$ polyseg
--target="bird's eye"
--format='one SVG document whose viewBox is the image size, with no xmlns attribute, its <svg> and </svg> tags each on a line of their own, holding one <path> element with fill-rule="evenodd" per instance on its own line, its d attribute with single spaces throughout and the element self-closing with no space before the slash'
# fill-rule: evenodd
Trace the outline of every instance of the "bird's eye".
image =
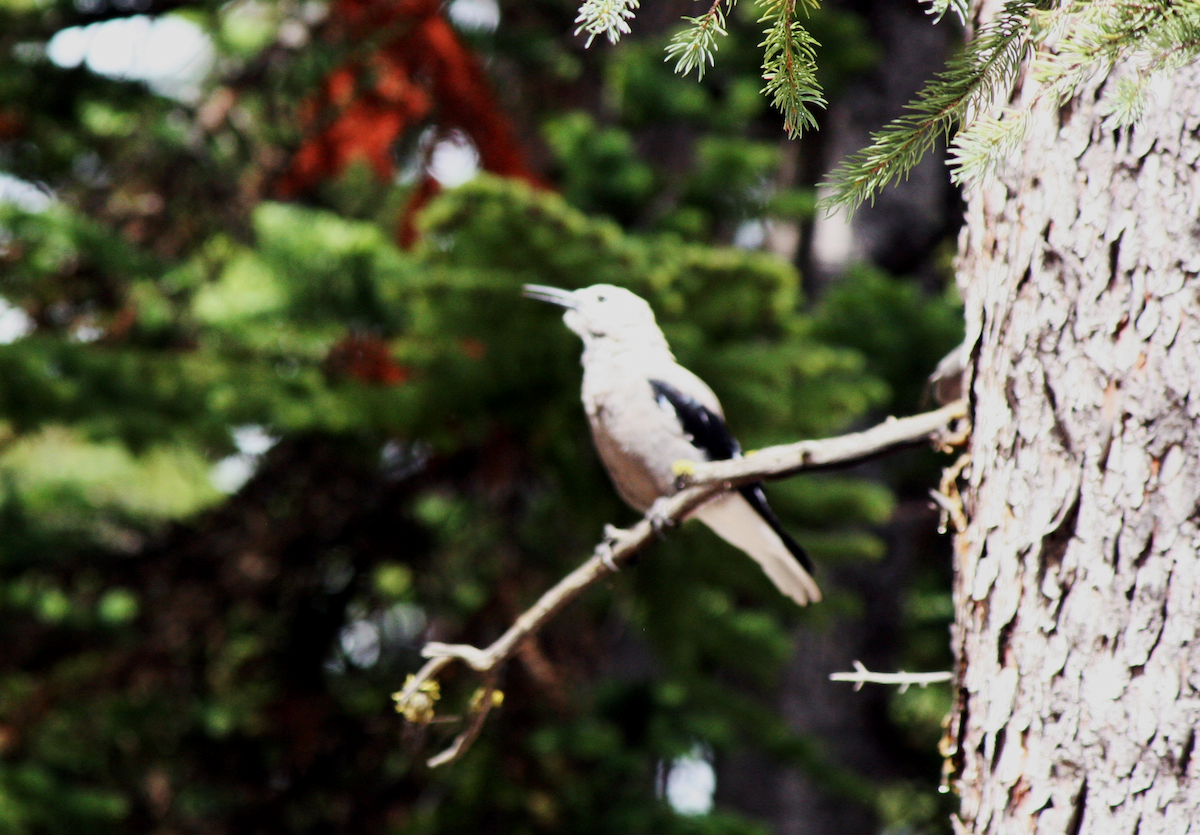
<svg viewBox="0 0 1200 835">
<path fill-rule="evenodd" d="M 605 302 L 607 297 L 603 295 L 599 295 L 596 299 L 600 302 Z"/>
</svg>

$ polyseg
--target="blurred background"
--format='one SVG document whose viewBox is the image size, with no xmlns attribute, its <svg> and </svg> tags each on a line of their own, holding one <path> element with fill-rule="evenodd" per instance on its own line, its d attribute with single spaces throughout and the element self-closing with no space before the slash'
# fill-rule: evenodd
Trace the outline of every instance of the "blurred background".
<svg viewBox="0 0 1200 835">
<path fill-rule="evenodd" d="M 593 453 L 579 399 L 579 343 L 550 308 L 519 298 L 520 284 L 624 284 L 651 301 L 680 360 L 712 384 L 745 448 L 834 434 L 926 408 L 924 378 L 961 335 L 950 264 L 960 207 L 937 157 L 853 219 L 814 213 L 823 173 L 895 114 L 961 39 L 950 20 L 935 26 L 916 0 L 837 0 L 810 17 L 829 103 L 820 131 L 791 142 L 761 95 L 758 10 L 739 5 L 704 81 L 674 77 L 662 53 L 681 16 L 704 10 L 687 0 L 647 2 L 626 40 L 584 49 L 565 0 L 0 0 L 0 833 L 776 833 L 792 835 L 949 832 L 937 747 L 950 690 L 852 689 L 827 678 L 860 658 L 870 669 L 948 670 L 949 548 L 926 496 L 940 470 L 932 452 L 912 451 L 851 470 L 770 484 L 771 503 L 817 561 L 826 602 L 802 611 L 780 596 L 749 560 L 699 527 L 684 526 L 555 619 L 505 670 L 505 701 L 462 761 L 432 772 L 423 764 L 458 732 L 454 723 L 407 727 L 390 704 L 427 639 L 485 644 L 592 549 L 605 523 L 631 523 Z M 443 678 L 443 714 L 459 712 L 478 683 L 459 668 Z"/>
</svg>

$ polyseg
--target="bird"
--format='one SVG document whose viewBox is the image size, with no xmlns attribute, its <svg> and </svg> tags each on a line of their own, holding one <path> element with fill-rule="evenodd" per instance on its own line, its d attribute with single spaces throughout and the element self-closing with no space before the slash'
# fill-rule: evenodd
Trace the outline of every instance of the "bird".
<svg viewBox="0 0 1200 835">
<path fill-rule="evenodd" d="M 635 510 L 646 513 L 657 499 L 675 492 L 676 466 L 679 462 L 720 460 L 741 457 L 740 446 L 727 428 L 719 400 L 706 383 L 676 361 L 648 303 L 630 290 L 602 283 L 574 291 L 527 283 L 523 296 L 564 308 L 563 323 L 583 340 L 582 401 L 597 451 L 620 497 Z M 768 505 L 761 482 L 713 497 L 688 515 L 701 521 L 723 539 L 753 558 L 780 591 L 801 606 L 823 599 L 813 576 L 813 564 L 802 547 L 786 532 Z"/>
</svg>

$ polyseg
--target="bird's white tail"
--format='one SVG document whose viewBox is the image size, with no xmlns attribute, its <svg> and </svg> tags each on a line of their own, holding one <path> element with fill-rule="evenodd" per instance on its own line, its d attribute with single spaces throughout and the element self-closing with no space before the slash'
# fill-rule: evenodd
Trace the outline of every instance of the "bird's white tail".
<svg viewBox="0 0 1200 835">
<path fill-rule="evenodd" d="M 718 535 L 753 558 L 781 592 L 802 606 L 822 599 L 821 593 L 814 580 L 789 551 L 781 539 L 739 493 L 725 493 L 708 502 L 690 514 L 704 523 Z"/>
</svg>

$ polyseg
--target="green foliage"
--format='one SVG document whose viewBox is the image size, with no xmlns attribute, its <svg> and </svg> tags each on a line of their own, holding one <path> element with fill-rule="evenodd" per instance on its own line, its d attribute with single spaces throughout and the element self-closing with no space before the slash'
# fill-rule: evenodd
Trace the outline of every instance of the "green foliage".
<svg viewBox="0 0 1200 835">
<path fill-rule="evenodd" d="M 780 145 L 773 137 L 781 123 L 761 95 L 761 28 L 754 18 L 763 11 L 750 4 L 739 8 L 716 6 L 723 30 L 721 62 L 704 71 L 700 84 L 684 80 L 660 59 L 662 47 L 685 42 L 691 30 L 683 29 L 670 38 L 625 39 L 606 53 L 602 117 L 580 111 L 553 116 L 542 127 L 555 158 L 555 174 L 569 202 L 589 212 L 602 211 L 628 227 L 668 232 L 692 241 L 732 241 L 738 228 L 747 220 L 764 218 L 803 219 L 813 215 L 815 200 L 813 189 L 780 188 Z M 819 72 L 821 86 L 835 88 L 876 61 L 876 51 L 856 15 L 805 6 L 807 30 L 822 37 Z M 647 152 L 665 135 L 671 136 L 670 155 Z M 779 14 L 795 13 L 779 6 Z"/>
<path fill-rule="evenodd" d="M 101 294 L 129 279 L 136 279 L 154 267 L 154 259 L 133 247 L 119 235 L 93 220 L 62 205 L 52 205 L 44 211 L 35 213 L 21 212 L 10 204 L 0 202 L 0 224 L 22 247 L 21 258 L 8 259 L 0 278 L 0 292 L 13 303 L 32 308 L 48 306 L 70 294 L 87 297 Z M 49 275 L 70 275 L 70 282 L 49 282 L 44 279 Z"/>
<path fill-rule="evenodd" d="M 706 76 L 704 85 L 689 84 L 670 73 L 655 56 L 657 42 L 623 42 L 613 51 L 607 74 L 611 100 L 615 111 L 612 124 L 599 124 L 593 115 L 576 110 L 548 120 L 542 130 L 555 156 L 555 169 L 564 195 L 571 204 L 586 211 L 604 213 L 627 227 L 652 229 L 695 241 L 731 240 L 740 224 L 751 218 L 774 217 L 791 218 L 811 216 L 815 199 L 810 190 L 780 189 L 775 184 L 779 162 L 778 144 L 751 140 L 744 135 L 747 124 L 761 117 L 764 105 L 756 84 L 745 76 L 753 71 L 753 47 L 745 27 L 730 34 L 732 49 L 727 65 L 742 59 L 745 74 L 731 74 L 726 66 Z M 675 130 L 690 136 L 670 160 L 648 158 L 635 138 L 644 130 Z"/>
<path fill-rule="evenodd" d="M 233 778 L 203 764 L 206 749 L 249 767 L 235 752 L 282 745 L 276 712 L 296 697 L 295 673 L 283 664 L 306 634 L 305 617 L 328 624 L 303 655 L 318 675 L 321 704 L 342 723 L 381 722 L 382 737 L 344 737 L 392 763 L 353 789 L 356 804 L 428 784 L 413 749 L 397 742 L 398 719 L 386 720 L 387 695 L 412 667 L 421 624 L 434 617 L 454 631 L 510 619 L 495 594 L 522 569 L 543 578 L 527 595 L 581 557 L 604 522 L 623 517 L 590 450 L 578 401 L 578 344 L 549 310 L 520 298 L 521 283 L 621 282 L 652 300 L 683 361 L 713 381 L 748 440 L 759 444 L 836 431 L 879 396 L 853 353 L 818 344 L 800 313 L 795 270 L 763 255 L 626 233 L 612 221 L 587 217 L 556 196 L 485 177 L 438 199 L 422 217 L 423 245 L 403 254 L 371 224 L 297 206 L 262 202 L 252 213 L 248 243 L 215 236 L 178 264 L 143 263 L 138 321 L 122 347 L 81 343 L 51 329 L 4 347 L 3 411 L 17 437 L 0 460 L 10 484 L 6 501 L 21 525 L 7 525 L 0 571 L 8 629 L 53 628 L 89 649 L 42 662 L 40 675 L 89 693 L 31 726 L 4 790 L 14 797 L 5 825 L 118 828 L 161 807 L 179 824 L 233 815 L 252 806 Z M 568 719 L 547 711 L 545 695 L 513 673 L 509 698 L 467 760 L 436 780 L 445 798 L 434 810 L 404 812 L 413 832 L 477 827 L 482 813 L 512 830 L 550 825 L 584 833 L 653 826 L 667 832 L 752 833 L 759 828 L 726 812 L 689 820 L 675 815 L 653 797 L 653 768 L 703 742 L 720 754 L 759 745 L 795 762 L 799 743 L 748 686 L 768 687 L 790 648 L 786 627 L 796 615 L 748 560 L 730 560 L 727 545 L 690 526 L 665 543 L 613 591 L 597 595 L 546 638 L 551 648 L 570 640 L 570 620 L 597 618 L 617 604 L 650 639 L 663 671 L 653 679 L 603 679 L 571 696 Z M 221 574 L 281 596 L 265 610 L 243 598 L 168 615 L 158 594 L 184 595 L 184 562 L 142 545 L 168 518 L 181 519 L 220 502 L 201 465 L 229 452 L 235 427 L 260 425 L 289 450 L 313 433 L 338 439 L 347 462 L 421 444 L 439 461 L 491 455 L 501 437 L 520 454 L 523 485 L 499 506 L 491 488 L 439 477 L 397 495 L 410 532 L 386 548 L 305 534 L 307 511 L 291 508 L 324 495 L 291 464 L 259 479 L 255 494 L 281 531 L 258 543 L 218 551 Z M 836 554 L 849 521 L 877 522 L 887 514 L 886 496 L 850 481 L 779 492 L 779 509 L 793 528 L 802 517 L 818 558 Z M 189 653 L 203 649 L 196 684 L 182 691 L 151 682 L 145 691 L 105 688 L 94 664 L 141 642 L 184 640 L 183 655 L 163 657 L 181 675 Z M 380 338 L 407 376 L 400 385 L 382 386 L 347 378 L 328 363 L 346 329 Z M 308 831 L 331 819 L 346 789 L 328 781 L 284 802 L 292 831 Z M 37 243 L 39 224 L 55 222 L 63 249 L 87 253 L 92 229 L 63 209 L 53 218 L 14 217 L 12 228 Z M 53 284 L 63 263 L 38 244 L 18 269 L 31 289 Z M 336 630 L 350 628 L 378 636 L 377 660 Z M 283 535 L 297 586 L 275 585 Z M 1 677 L 10 711 L 24 702 L 11 671 Z M 187 537 L 249 536 L 202 522 Z M 514 751 L 533 771 L 501 778 Z M 840 495 L 836 516 L 804 506 Z M 60 541 L 55 570 L 40 557 L 49 541 Z M 449 702 L 464 699 L 470 683 L 451 680 Z M 45 781 L 33 792 L 22 768 L 42 769 Z M 146 800 L 145 781 L 160 781 L 165 800 Z M 185 352 L 161 341 L 163 331 L 192 346 Z M 717 684 L 713 670 L 727 670 L 739 685 Z M 174 639 L 172 618 L 196 619 Z M 157 587 L 137 579 L 156 564 Z M 115 756 L 123 765 L 115 771 L 93 765 Z M 167 771 L 140 758 L 154 750 Z"/>
<path fill-rule="evenodd" d="M 57 424 L 35 434 L 25 434 L 10 444 L 0 455 L 0 471 L 9 475 L 9 485 L 24 502 L 42 505 L 57 504 L 64 517 L 73 506 L 87 516 L 100 509 L 146 519 L 167 519 L 185 517 L 215 502 L 221 496 L 209 480 L 209 465 L 204 456 L 191 446 L 156 446 L 134 456 L 124 444 L 112 441 L 91 442 Z"/>
<path fill-rule="evenodd" d="M 692 83 L 672 74 L 659 59 L 659 43 L 628 39 L 614 49 L 606 67 L 606 91 L 623 129 L 634 130 L 664 123 L 681 122 L 717 127 L 721 122 L 738 120 L 743 124 L 755 117 L 763 106 L 756 82 L 739 77 L 730 78 L 727 83 L 735 87 L 723 97 L 715 86 L 711 75 L 707 84 Z"/>
<path fill-rule="evenodd" d="M 962 321 L 960 307 L 950 286 L 942 297 L 927 299 L 913 283 L 897 279 L 867 265 L 856 265 L 849 270 L 844 280 L 823 297 L 815 315 L 815 334 L 825 342 L 856 349 L 864 355 L 872 375 L 888 384 L 891 390 L 884 406 L 894 414 L 906 414 L 921 410 L 925 400 L 925 378 L 941 359 L 962 341 Z"/>
<path fill-rule="evenodd" d="M 818 7 L 816 0 L 757 0 L 764 39 L 758 46 L 763 49 L 762 78 L 767 84 L 762 91 L 783 116 L 785 129 L 792 138 L 798 136 L 803 129 L 817 127 L 811 107 L 825 105 L 816 71 L 816 41 L 799 19 L 798 11 L 810 12 Z M 714 65 L 719 42 L 729 34 L 727 15 L 733 10 L 736 0 L 714 0 L 704 15 L 683 17 L 687 25 L 675 33 L 665 48 L 666 62 L 674 62 L 674 72 L 685 76 L 694 70 L 701 81 L 707 68 Z M 632 19 L 639 4 L 636 0 L 585 0 L 579 8 L 576 33 L 589 32 L 588 47 L 597 34 L 605 34 L 611 43 L 616 43 L 622 35 L 631 31 L 628 21 Z"/>
<path fill-rule="evenodd" d="M 655 184 L 651 167 L 637 157 L 630 134 L 613 127 L 600 128 L 589 114 L 577 110 L 552 120 L 545 125 L 544 132 L 548 143 L 559 159 L 571 161 L 564 168 L 561 180 L 564 196 L 583 211 L 604 213 L 620 221 L 628 222 L 636 218 L 636 213 L 645 203 Z"/>
</svg>

